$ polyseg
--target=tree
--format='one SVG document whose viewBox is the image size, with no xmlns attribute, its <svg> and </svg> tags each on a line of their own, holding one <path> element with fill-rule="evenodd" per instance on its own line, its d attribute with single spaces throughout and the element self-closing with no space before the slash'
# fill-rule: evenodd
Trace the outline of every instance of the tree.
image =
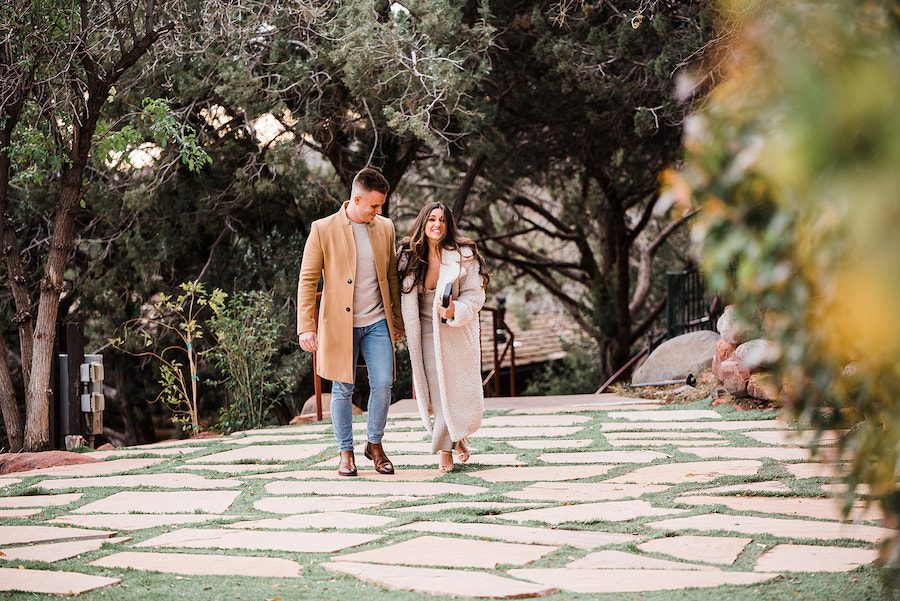
<svg viewBox="0 0 900 601">
<path fill-rule="evenodd" d="M 830 0 L 822 2 L 765 3 L 730 16 L 741 27 L 720 53 L 728 58 L 726 77 L 692 121 L 686 143 L 691 155 L 682 177 L 695 188 L 694 198 L 703 205 L 703 218 L 694 235 L 702 242 L 703 263 L 714 289 L 727 290 L 744 316 L 756 316 L 762 307 L 765 333 L 778 343 L 782 354 L 775 370 L 789 409 L 801 422 L 823 429 L 850 428 L 841 449 L 853 459 L 845 474 L 848 485 L 845 509 L 849 509 L 856 485 L 865 483 L 894 521 L 900 512 L 897 476 L 900 465 L 900 304 L 900 244 L 896 235 L 900 220 L 897 192 L 900 187 L 900 113 L 896 107 L 900 82 L 900 25 L 895 2 Z M 888 566 L 898 568 L 899 538 L 884 548 Z"/>
</svg>

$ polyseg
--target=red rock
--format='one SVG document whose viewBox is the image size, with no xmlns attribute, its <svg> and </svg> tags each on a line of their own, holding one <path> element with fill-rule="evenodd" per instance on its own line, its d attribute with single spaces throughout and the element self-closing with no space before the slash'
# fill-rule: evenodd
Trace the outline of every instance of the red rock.
<svg viewBox="0 0 900 601">
<path fill-rule="evenodd" d="M 719 374 L 719 367 L 723 361 L 732 357 L 737 347 L 735 345 L 731 344 L 723 339 L 721 339 L 716 343 L 715 352 L 712 363 L 712 370 L 716 377 L 720 379 Z"/>
<path fill-rule="evenodd" d="M 192 440 L 197 439 L 206 439 L 219 438 L 223 435 L 213 432 L 209 431 L 205 431 L 197 434 L 191 437 Z"/>
<path fill-rule="evenodd" d="M 779 399 L 778 389 L 774 384 L 770 375 L 765 373 L 760 373 L 751 374 L 747 383 L 747 394 L 752 397 L 764 400 L 775 401 Z"/>
<path fill-rule="evenodd" d="M 736 358 L 723 360 L 719 367 L 719 377 L 726 390 L 732 395 L 736 397 L 742 397 L 747 396 L 747 386 L 750 376 L 750 372 L 743 367 Z"/>
<path fill-rule="evenodd" d="M 105 450 L 115 450 L 116 448 L 115 446 L 110 443 L 107 443 L 97 448 L 96 450 L 100 451 Z"/>
<path fill-rule="evenodd" d="M 44 451 L 46 452 L 23 453 L 9 453 L 0 455 L 0 475 L 50 467 L 99 462 L 101 460 L 81 454 L 65 451 Z"/>
</svg>

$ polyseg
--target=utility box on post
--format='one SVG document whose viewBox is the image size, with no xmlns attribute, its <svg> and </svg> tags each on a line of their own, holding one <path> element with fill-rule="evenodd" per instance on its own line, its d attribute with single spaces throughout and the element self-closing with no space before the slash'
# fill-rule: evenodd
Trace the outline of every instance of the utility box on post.
<svg viewBox="0 0 900 601">
<path fill-rule="evenodd" d="M 84 355 L 84 361 L 79 367 L 79 378 L 82 386 L 80 398 L 80 407 L 85 420 L 86 430 L 92 442 L 95 436 L 103 433 L 103 413 L 105 406 L 103 391 L 104 370 L 102 360 L 102 355 L 98 354 Z"/>
</svg>

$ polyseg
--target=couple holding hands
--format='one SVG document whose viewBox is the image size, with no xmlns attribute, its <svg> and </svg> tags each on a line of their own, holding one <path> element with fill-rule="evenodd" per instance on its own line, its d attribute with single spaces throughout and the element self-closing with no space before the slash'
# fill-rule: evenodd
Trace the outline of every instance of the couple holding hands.
<svg viewBox="0 0 900 601">
<path fill-rule="evenodd" d="M 466 463 L 470 452 L 466 438 L 480 427 L 483 410 L 479 312 L 484 302 L 488 278 L 485 265 L 473 241 L 458 234 L 451 212 L 443 203 L 428 203 L 420 212 L 397 250 L 394 223 L 380 215 L 390 186 L 380 172 L 366 167 L 353 178 L 350 199 L 333 215 L 313 222 L 304 249 L 298 285 L 298 332 L 300 345 L 306 351 L 317 352 L 317 373 L 332 382 L 331 418 L 340 454 L 338 472 L 342 476 L 357 476 L 354 453 L 351 404 L 358 356 L 362 353 L 368 369 L 369 388 L 366 457 L 372 460 L 378 473 L 393 474 L 395 469 L 381 446 L 396 368 L 394 344 L 406 336 L 413 376 L 413 385 L 423 423 L 432 435 L 432 454 L 439 454 L 439 470 L 452 471 L 454 449 L 460 462 Z M 315 317 L 317 287 L 325 275 L 317 324 Z"/>
</svg>

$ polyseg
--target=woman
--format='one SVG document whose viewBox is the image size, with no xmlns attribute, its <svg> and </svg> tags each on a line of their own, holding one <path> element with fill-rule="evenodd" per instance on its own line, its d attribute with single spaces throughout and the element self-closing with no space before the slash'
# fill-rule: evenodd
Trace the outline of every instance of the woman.
<svg viewBox="0 0 900 601">
<path fill-rule="evenodd" d="M 443 203 L 435 202 L 427 205 L 420 211 L 407 238 L 401 241 L 398 260 L 399 277 L 401 284 L 401 307 L 411 360 L 414 390 L 423 422 L 432 435 L 432 453 L 440 453 L 439 469 L 446 473 L 453 469 L 453 449 L 462 464 L 468 460 L 470 452 L 466 438 L 480 427 L 484 402 L 481 380 L 480 326 L 478 314 L 484 302 L 488 277 L 484 263 L 473 241 L 458 234 L 451 212 Z M 446 308 L 442 306 L 443 293 L 450 284 L 449 304 Z"/>
</svg>

